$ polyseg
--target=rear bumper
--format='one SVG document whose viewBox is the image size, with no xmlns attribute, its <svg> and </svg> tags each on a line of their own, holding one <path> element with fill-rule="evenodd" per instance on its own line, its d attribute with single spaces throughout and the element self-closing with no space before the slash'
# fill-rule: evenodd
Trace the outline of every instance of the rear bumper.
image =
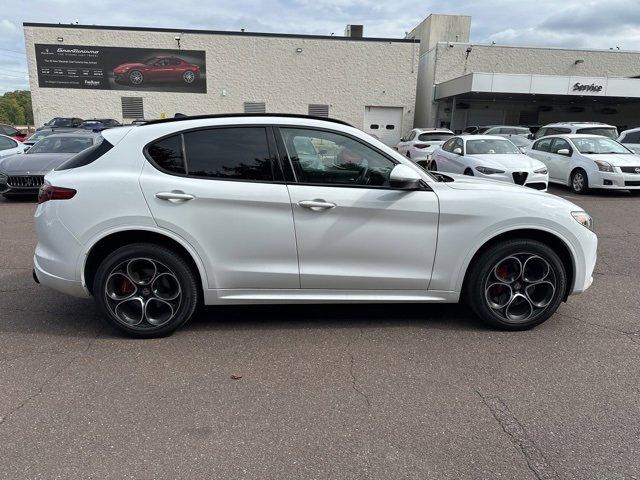
<svg viewBox="0 0 640 480">
<path fill-rule="evenodd" d="M 62 278 L 45 271 L 39 264 L 36 256 L 34 256 L 34 271 L 33 269 L 34 280 L 38 283 L 66 294 L 81 298 L 89 298 L 90 294 L 85 289 L 81 282 Z"/>
</svg>

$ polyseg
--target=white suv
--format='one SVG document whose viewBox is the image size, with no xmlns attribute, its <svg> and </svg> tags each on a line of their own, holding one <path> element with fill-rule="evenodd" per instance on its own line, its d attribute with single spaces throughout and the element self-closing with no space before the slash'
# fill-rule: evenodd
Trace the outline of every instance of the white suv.
<svg viewBox="0 0 640 480">
<path fill-rule="evenodd" d="M 637 154 L 640 154 L 640 128 L 633 128 L 635 129 L 624 130 L 620 135 L 617 141 L 633 151 Z"/>
<path fill-rule="evenodd" d="M 435 150 L 455 134 L 450 130 L 439 128 L 414 128 L 406 136 L 401 139 L 396 148 L 399 152 L 425 168 Z"/>
<path fill-rule="evenodd" d="M 595 122 L 560 122 L 558 123 L 549 124 L 540 128 L 534 135 L 529 138 L 533 139 L 537 139 L 545 136 L 567 134 L 585 134 L 606 136 L 614 140 L 618 139 L 618 131 L 616 127 L 611 125 Z"/>
<path fill-rule="evenodd" d="M 385 144 L 342 122 L 291 115 L 209 115 L 156 121 L 139 126 L 103 130 L 103 142 L 80 153 L 46 177 L 35 216 L 38 241 L 34 258 L 36 280 L 75 297 L 93 297 L 109 323 L 132 336 L 150 337 L 168 334 L 191 318 L 197 304 L 384 302 L 456 302 L 462 297 L 477 315 L 492 325 L 511 330 L 527 329 L 547 320 L 570 294 L 582 292 L 591 284 L 597 244 L 590 217 L 577 206 L 563 199 L 527 188 L 462 176 L 427 173 Z"/>
</svg>

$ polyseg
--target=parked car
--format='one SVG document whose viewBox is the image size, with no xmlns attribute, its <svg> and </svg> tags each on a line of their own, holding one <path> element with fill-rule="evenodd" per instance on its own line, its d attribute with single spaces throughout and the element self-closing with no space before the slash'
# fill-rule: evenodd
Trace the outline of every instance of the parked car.
<svg viewBox="0 0 640 480">
<path fill-rule="evenodd" d="M 12 125 L 4 124 L 0 124 L 0 135 L 3 135 L 11 137 L 18 141 L 22 142 L 26 139 L 27 135 L 25 132 L 19 130 Z"/>
<path fill-rule="evenodd" d="M 637 154 L 640 154 L 640 128 L 636 128 L 623 131 L 617 140 L 619 142 Z"/>
<path fill-rule="evenodd" d="M 79 128 L 83 121 L 84 120 L 76 117 L 55 117 L 47 122 L 41 127 L 35 130 L 37 131 L 48 128 Z"/>
<path fill-rule="evenodd" d="M 23 153 L 26 148 L 24 144 L 20 142 L 9 136 L 4 135 L 0 135 L 0 158 L 12 155 L 19 154 Z"/>
<path fill-rule="evenodd" d="M 531 156 L 542 162 L 549 168 L 549 181 L 569 186 L 576 193 L 586 193 L 590 188 L 607 189 L 619 189 L 628 190 L 634 195 L 640 194 L 640 157 L 618 142 L 607 137 L 596 135 L 574 134 L 546 136 L 534 142 L 527 153 Z"/>
<path fill-rule="evenodd" d="M 548 183 L 548 175 L 547 168 L 543 163 L 524 154 L 510 141 L 500 136 L 478 135 L 462 135 L 454 137 L 448 141 L 434 153 L 430 169 L 439 172 L 448 172 L 517 184 L 539 190 L 547 191 Z"/>
<path fill-rule="evenodd" d="M 507 134 L 503 135 L 498 135 L 507 139 L 519 148 L 522 153 L 527 153 L 527 149 L 531 146 L 532 142 L 531 140 L 524 136 L 516 134 Z"/>
<path fill-rule="evenodd" d="M 526 127 L 516 126 L 494 126 L 487 129 L 480 133 L 487 135 L 502 135 L 500 136 L 509 135 L 513 136 L 516 135 L 526 137 L 530 135 L 531 133 L 530 129 Z"/>
<path fill-rule="evenodd" d="M 69 127 L 48 127 L 36 130 L 34 133 L 23 142 L 28 149 L 43 138 L 54 134 L 67 133 L 80 132 L 84 133 L 86 130 L 77 128 Z"/>
<path fill-rule="evenodd" d="M 33 195 L 37 194 L 44 181 L 44 177 L 48 172 L 57 167 L 79 152 L 94 145 L 100 138 L 97 134 L 88 133 L 66 133 L 50 135 L 40 140 L 24 154 L 8 156 L 0 159 L 0 193 L 7 198 L 16 196 Z"/>
<path fill-rule="evenodd" d="M 240 115 L 236 114 L 160 120 L 138 126 L 104 130 L 101 143 L 79 154 L 47 175 L 35 216 L 38 241 L 34 256 L 35 278 L 44 285 L 78 297 L 93 297 L 108 323 L 134 337 L 153 337 L 167 334 L 186 323 L 198 304 L 322 303 L 359 302 L 466 302 L 481 319 L 496 327 L 512 330 L 528 329 L 548 319 L 568 295 L 584 291 L 592 282 L 597 242 L 589 215 L 569 201 L 531 189 L 456 175 L 433 174 L 422 169 L 390 147 L 344 122 L 291 115 Z M 320 162 L 299 162 L 298 146 L 310 143 L 325 151 Z"/>
<path fill-rule="evenodd" d="M 113 70 L 115 82 L 138 86 L 150 82 L 178 82 L 186 84 L 192 84 L 200 77 L 200 67 L 185 61 L 177 57 L 156 56 L 149 59 L 143 63 L 127 63 L 119 65 Z"/>
<path fill-rule="evenodd" d="M 80 126 L 80 128 L 97 132 L 110 128 L 114 127 L 121 126 L 120 122 L 114 119 L 93 119 L 89 120 L 85 120 Z"/>
<path fill-rule="evenodd" d="M 453 136 L 454 134 L 451 130 L 439 128 L 415 128 L 409 132 L 406 136 L 401 139 L 396 148 L 399 152 L 425 168 L 427 166 L 427 162 L 437 147 L 441 146 L 444 142 Z"/>
<path fill-rule="evenodd" d="M 587 134 L 602 135 L 615 140 L 619 136 L 617 128 L 614 126 L 602 123 L 594 122 L 560 122 L 543 126 L 532 135 L 528 136 L 531 140 L 551 135 L 570 134 L 578 133 L 579 134 Z"/>
</svg>

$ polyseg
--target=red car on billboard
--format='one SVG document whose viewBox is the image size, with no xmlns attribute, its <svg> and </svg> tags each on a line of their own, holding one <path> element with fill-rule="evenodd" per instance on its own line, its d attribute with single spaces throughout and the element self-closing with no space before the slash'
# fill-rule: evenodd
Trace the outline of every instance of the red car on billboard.
<svg viewBox="0 0 640 480">
<path fill-rule="evenodd" d="M 113 71 L 116 82 L 138 86 L 148 82 L 180 82 L 186 84 L 193 84 L 200 75 L 200 66 L 189 63 L 177 57 L 167 56 L 157 56 L 149 59 L 142 63 L 126 63 L 116 66 Z"/>
</svg>

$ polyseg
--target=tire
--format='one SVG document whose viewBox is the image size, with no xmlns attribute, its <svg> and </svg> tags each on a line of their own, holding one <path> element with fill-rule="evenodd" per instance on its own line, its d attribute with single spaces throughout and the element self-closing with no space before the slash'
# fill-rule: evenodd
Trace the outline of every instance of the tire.
<svg viewBox="0 0 640 480">
<path fill-rule="evenodd" d="M 514 331 L 530 329 L 542 323 L 554 314 L 563 300 L 567 285 L 567 276 L 563 263 L 554 250 L 545 244 L 534 240 L 521 239 L 500 242 L 490 247 L 479 256 L 471 266 L 464 288 L 463 297 L 474 313 L 486 324 L 497 329 Z M 547 266 L 549 271 L 543 275 Z M 530 278 L 525 279 L 523 272 Z M 515 277 L 519 267 L 519 276 Z"/>
<path fill-rule="evenodd" d="M 166 247 L 147 243 L 139 243 L 121 247 L 107 256 L 100 265 L 94 278 L 93 289 L 94 298 L 105 319 L 111 326 L 132 337 L 141 338 L 155 338 L 168 335 L 188 321 L 193 314 L 198 303 L 199 287 L 196 274 L 184 259 Z"/>
<path fill-rule="evenodd" d="M 195 81 L 196 77 L 196 76 L 195 72 L 188 70 L 184 72 L 182 76 L 183 82 L 187 84 L 191 84 Z"/>
<path fill-rule="evenodd" d="M 431 160 L 429 168 L 430 171 L 437 171 L 437 164 L 435 160 Z"/>
<path fill-rule="evenodd" d="M 589 187 L 588 176 L 585 170 L 578 168 L 573 171 L 571 175 L 570 182 L 570 187 L 573 192 L 579 194 L 585 194 L 589 191 Z"/>
<path fill-rule="evenodd" d="M 134 70 L 129 73 L 128 77 L 130 85 L 142 85 L 144 82 L 144 75 L 138 70 Z"/>
<path fill-rule="evenodd" d="M 472 170 L 469 168 L 468 168 L 464 171 L 464 175 L 470 176 L 474 176 L 473 170 Z"/>
</svg>

